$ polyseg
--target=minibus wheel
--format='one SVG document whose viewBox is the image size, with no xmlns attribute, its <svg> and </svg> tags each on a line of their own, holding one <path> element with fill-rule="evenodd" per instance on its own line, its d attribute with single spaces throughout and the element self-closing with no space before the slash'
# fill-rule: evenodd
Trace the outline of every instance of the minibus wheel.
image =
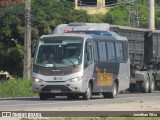
<svg viewBox="0 0 160 120">
<path fill-rule="evenodd" d="M 114 82 L 113 85 L 112 92 L 107 92 L 103 93 L 104 98 L 114 98 L 118 95 L 117 94 L 118 91 L 116 82 Z"/>
<path fill-rule="evenodd" d="M 83 99 L 86 100 L 90 100 L 92 96 L 92 91 L 90 83 L 89 82 L 88 87 L 86 91 L 83 95 Z"/>
<path fill-rule="evenodd" d="M 114 82 L 112 92 L 110 94 L 111 98 L 115 98 L 117 95 L 118 91 L 118 87 L 116 82 Z"/>
</svg>

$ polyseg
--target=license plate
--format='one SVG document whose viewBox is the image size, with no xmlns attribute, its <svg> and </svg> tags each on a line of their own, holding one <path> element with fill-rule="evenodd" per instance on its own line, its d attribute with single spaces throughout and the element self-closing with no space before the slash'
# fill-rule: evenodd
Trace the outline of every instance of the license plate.
<svg viewBox="0 0 160 120">
<path fill-rule="evenodd" d="M 53 77 L 53 80 L 63 80 L 63 77 Z"/>
<path fill-rule="evenodd" d="M 51 93 L 61 93 L 61 90 L 51 90 Z"/>
</svg>

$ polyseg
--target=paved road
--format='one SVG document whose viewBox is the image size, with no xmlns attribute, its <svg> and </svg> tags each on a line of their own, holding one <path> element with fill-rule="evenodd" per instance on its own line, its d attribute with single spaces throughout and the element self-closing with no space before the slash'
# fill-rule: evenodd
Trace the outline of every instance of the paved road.
<svg viewBox="0 0 160 120">
<path fill-rule="evenodd" d="M 158 92 L 144 94 L 140 93 L 132 94 L 120 94 L 114 99 L 103 99 L 103 97 L 101 96 L 94 96 L 92 100 L 88 100 L 88 101 L 84 100 L 83 101 L 81 97 L 79 100 L 67 100 L 67 98 L 65 97 L 57 97 L 54 99 L 49 99 L 45 101 L 41 101 L 38 97 L 26 98 L 16 98 L 0 99 L 0 111 L 138 111 L 160 111 L 160 91 L 156 91 Z"/>
<path fill-rule="evenodd" d="M 131 116 L 151 116 L 155 117 L 159 116 L 160 118 L 160 91 L 156 91 L 158 92 L 144 94 L 140 93 L 132 94 L 120 94 L 114 99 L 104 99 L 103 96 L 93 96 L 93 99 L 88 101 L 84 100 L 81 98 L 78 100 L 69 100 L 68 101 L 66 97 L 57 97 L 54 99 L 49 99 L 45 101 L 41 101 L 38 97 L 20 98 L 1 98 L 0 100 L 0 119 L 9 120 L 14 119 L 12 120 L 17 120 L 18 116 L 21 118 L 25 117 L 29 118 L 36 117 L 71 117 L 75 116 L 76 117 L 90 117 L 111 116 L 122 116 L 126 115 Z M 6 115 L 7 114 L 2 112 L 7 112 L 11 113 L 12 117 L 1 117 L 2 116 Z"/>
</svg>

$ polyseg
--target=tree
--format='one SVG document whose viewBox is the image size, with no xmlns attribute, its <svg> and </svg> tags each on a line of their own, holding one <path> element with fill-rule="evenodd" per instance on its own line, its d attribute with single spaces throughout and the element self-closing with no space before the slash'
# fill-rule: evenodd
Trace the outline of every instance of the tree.
<svg viewBox="0 0 160 120">
<path fill-rule="evenodd" d="M 99 13 L 100 14 L 96 14 L 90 15 L 90 20 L 89 21 L 93 23 L 103 23 L 104 22 L 104 18 L 105 16 L 103 14 Z"/>
<path fill-rule="evenodd" d="M 24 32 L 25 14 L 24 7 L 25 7 L 24 3 L 19 3 L 15 4 L 12 4 L 5 8 L 0 8 L 0 26 L 1 24 L 0 31 L 0 69 L 7 70 L 12 74 L 14 73 L 16 75 L 20 76 L 22 75 L 23 67 L 23 54 L 24 36 Z M 32 33 L 31 31 L 32 37 L 32 43 L 33 43 L 38 40 L 38 38 L 42 35 L 47 34 L 51 34 L 55 27 L 59 24 L 67 23 L 72 22 L 85 22 L 89 21 L 89 15 L 87 15 L 86 11 L 80 10 L 81 11 L 75 10 L 74 11 L 74 6 L 69 2 L 61 2 L 57 0 L 32 0 L 31 7 L 32 12 L 31 10 L 32 17 L 31 15 L 32 27 Z"/>
<path fill-rule="evenodd" d="M 56 26 L 56 25 L 64 23 L 75 22 L 84 22 L 89 21 L 89 17 L 85 11 L 79 10 L 81 11 L 75 10 L 74 11 L 74 6 L 69 2 L 55 2 L 55 0 L 38 0 L 38 3 L 37 0 L 36 0 L 32 2 L 32 25 L 33 27 L 38 29 L 38 33 L 37 33 L 39 36 L 43 34 L 50 34 Z M 46 6 L 48 7 L 43 7 Z"/>
<path fill-rule="evenodd" d="M 129 12 L 127 11 L 129 11 L 129 4 L 124 4 L 116 6 L 112 8 L 111 8 L 109 12 L 105 14 L 105 16 L 103 21 L 111 24 L 121 25 L 128 26 L 128 16 Z M 148 1 L 144 0 L 139 0 L 138 3 L 138 12 L 140 24 L 141 29 L 142 28 L 147 28 L 148 26 L 148 18 L 149 14 L 148 10 L 149 12 L 148 5 Z M 134 3 L 130 3 L 133 5 L 130 6 L 131 8 L 132 18 L 132 22 L 131 27 L 134 27 L 135 19 L 136 21 L 135 16 L 132 10 L 134 10 Z"/>
<path fill-rule="evenodd" d="M 106 13 L 103 21 L 111 24 L 122 25 L 128 25 L 127 17 L 128 15 L 128 10 L 126 5 L 122 5 L 120 6 L 116 6 L 110 9 L 111 10 L 107 13 Z"/>
</svg>

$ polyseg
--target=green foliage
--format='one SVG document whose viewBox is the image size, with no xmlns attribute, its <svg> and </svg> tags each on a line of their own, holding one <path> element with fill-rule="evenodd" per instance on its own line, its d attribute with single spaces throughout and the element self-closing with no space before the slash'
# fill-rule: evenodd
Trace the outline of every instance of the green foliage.
<svg viewBox="0 0 160 120">
<path fill-rule="evenodd" d="M 156 16 L 155 19 L 155 23 L 156 29 L 160 29 L 160 9 L 156 9 L 155 16 Z"/>
<path fill-rule="evenodd" d="M 149 12 L 148 1 L 144 0 L 139 0 L 139 4 L 138 8 L 139 12 L 140 23 L 140 27 L 143 28 L 148 28 L 149 24 Z"/>
<path fill-rule="evenodd" d="M 0 81 L 0 98 L 7 97 L 27 97 L 36 95 L 36 94 L 32 92 L 31 84 L 31 80 L 25 79 L 16 79 L 12 80 L 8 80 Z"/>
<path fill-rule="evenodd" d="M 25 4 L 23 3 L 16 3 L 18 4 L 13 4 L 6 8 L 0 8 L 0 26 L 1 24 L 0 31 L 0 69 L 9 71 L 10 73 L 18 76 L 22 76 L 23 66 L 23 56 L 24 52 L 23 47 L 24 43 L 25 17 Z M 32 39 L 31 43 L 33 43 L 42 35 L 47 34 L 51 34 L 54 28 L 59 24 L 73 22 L 85 22 L 89 21 L 89 16 L 85 11 L 79 10 L 81 11 L 75 10 L 74 11 L 74 6 L 69 2 L 60 2 L 57 0 L 32 0 L 31 5 L 31 24 L 32 28 L 31 29 Z"/>
<path fill-rule="evenodd" d="M 121 25 L 129 25 L 128 23 L 128 4 L 124 4 L 116 6 L 113 6 L 105 15 L 101 14 L 89 15 L 85 11 L 81 10 L 75 10 L 73 4 L 67 1 L 61 2 L 58 0 L 32 0 L 31 3 L 31 27 L 32 25 L 31 32 L 32 40 L 31 42 L 32 44 L 38 40 L 41 35 L 47 34 L 51 34 L 55 27 L 59 24 L 74 22 L 86 22 L 105 23 Z M 25 18 L 25 4 L 23 3 L 16 3 L 18 4 L 13 4 L 6 8 L 0 8 L 0 26 L 1 24 L 0 31 L 0 69 L 9 71 L 10 73 L 18 76 L 22 76 L 23 66 L 23 58 L 24 52 L 23 48 L 24 42 Z M 144 0 L 139 0 L 138 3 L 138 10 L 140 25 L 141 28 L 148 28 L 148 17 L 149 19 L 148 1 Z M 160 8 L 156 6 L 156 28 L 160 30 Z M 135 26 L 135 16 L 132 10 L 134 10 L 134 4 L 132 4 L 131 7 L 131 25 L 129 26 Z M 160 0 L 156 0 L 156 5 L 159 6 L 160 4 Z"/>
<path fill-rule="evenodd" d="M 93 14 L 95 15 L 90 15 L 90 22 L 95 23 L 103 23 L 104 21 L 104 17 L 106 17 L 102 14 Z"/>
<path fill-rule="evenodd" d="M 111 9 L 110 10 L 107 14 L 106 12 L 104 19 L 105 17 L 104 22 L 106 22 L 111 24 L 122 25 L 127 25 L 128 23 L 127 19 L 128 13 L 127 7 L 124 5 L 120 6 L 118 6 Z"/>
<path fill-rule="evenodd" d="M 17 47 L 9 48 L 7 54 L 8 60 L 9 60 L 7 64 L 8 68 L 7 70 L 11 72 L 11 74 L 17 75 L 18 76 L 22 76 L 23 72 L 23 66 L 22 68 L 23 64 L 23 47 L 20 45 L 15 46 Z"/>
<path fill-rule="evenodd" d="M 5 70 L 10 72 L 10 74 L 14 74 L 16 76 L 22 76 L 23 70 L 23 47 L 20 45 L 15 46 L 17 47 L 9 47 L 11 48 L 4 47 L 0 45 L 0 52 L 1 50 L 0 54 L 1 58 L 0 56 L 0 61 L 1 65 L 0 63 L 1 70 Z"/>
<path fill-rule="evenodd" d="M 109 12 L 105 14 L 104 21 L 105 22 L 112 24 L 121 25 L 135 27 L 136 25 L 136 20 L 134 12 L 135 8 L 134 9 L 134 4 L 131 4 L 130 7 L 131 14 L 130 12 L 131 18 L 130 16 L 131 21 L 130 26 L 128 22 L 129 9 L 129 5 L 127 4 L 121 4 L 123 5 L 116 6 L 112 8 L 111 8 Z M 149 12 L 148 5 L 148 1 L 144 0 L 139 0 L 138 3 L 138 11 L 139 19 L 140 27 L 143 28 L 148 28 L 148 22 Z"/>
<path fill-rule="evenodd" d="M 44 34 L 50 34 L 57 25 L 59 24 L 73 22 L 85 22 L 89 20 L 89 18 L 86 12 L 81 10 L 80 11 L 76 10 L 74 10 L 74 6 L 68 2 L 56 2 L 56 0 L 40 0 L 36 0 L 32 2 L 32 25 L 33 27 L 38 29 L 37 35 L 38 34 L 40 36 Z"/>
<path fill-rule="evenodd" d="M 6 40 L 16 39 L 23 44 L 23 39 L 25 39 L 21 36 L 19 36 L 19 33 L 18 28 L 22 26 L 24 26 L 24 4 L 20 3 L 21 4 L 16 4 L 12 5 L 5 9 L 0 9 L 0 25 L 1 25 L 0 29 L 0 33 L 1 39 Z M 2 13 L 4 14 L 1 14 Z"/>
</svg>

